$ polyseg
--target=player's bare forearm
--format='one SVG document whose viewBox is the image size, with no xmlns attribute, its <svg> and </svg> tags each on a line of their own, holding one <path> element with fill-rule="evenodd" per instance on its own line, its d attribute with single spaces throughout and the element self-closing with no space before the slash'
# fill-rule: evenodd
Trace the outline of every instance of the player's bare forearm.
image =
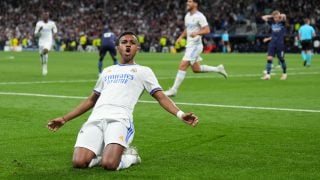
<svg viewBox="0 0 320 180">
<path fill-rule="evenodd" d="M 90 96 L 77 107 L 72 111 L 64 115 L 64 116 L 53 119 L 48 122 L 47 126 L 50 130 L 55 131 L 56 131 L 61 127 L 67 122 L 77 117 L 86 112 L 94 106 L 96 102 L 99 97 L 99 95 L 92 93 Z"/>
<path fill-rule="evenodd" d="M 181 39 L 187 36 L 186 28 L 179 37 L 178 39 Z"/>
<path fill-rule="evenodd" d="M 165 110 L 174 115 L 176 115 L 179 110 L 179 109 L 172 100 L 161 91 L 158 91 L 154 93 L 153 96 Z"/>
<path fill-rule="evenodd" d="M 53 35 L 53 39 L 57 39 L 57 33 L 54 33 Z"/>
<path fill-rule="evenodd" d="M 179 43 L 183 38 L 187 36 L 187 33 L 185 29 L 181 35 L 180 35 L 176 41 L 176 43 Z"/>
<path fill-rule="evenodd" d="M 99 95 L 98 95 L 93 92 L 89 97 L 78 106 L 72 111 L 63 116 L 66 121 L 69 121 L 81 115 L 91 109 L 95 104 L 99 97 Z"/>
<path fill-rule="evenodd" d="M 153 94 L 153 96 L 165 110 L 172 114 L 176 116 L 180 119 L 185 123 L 194 127 L 198 124 L 199 121 L 197 116 L 193 113 L 185 113 L 178 108 L 172 100 L 161 91 L 157 91 L 157 92 Z"/>
<path fill-rule="evenodd" d="M 286 21 L 286 14 L 280 14 L 281 18 L 282 21 Z"/>
<path fill-rule="evenodd" d="M 264 21 L 267 21 L 274 16 L 271 15 L 265 15 L 261 17 Z"/>
<path fill-rule="evenodd" d="M 210 33 L 210 29 L 209 26 L 204 26 L 206 27 L 201 28 L 201 30 L 197 32 L 196 31 L 196 35 L 202 35 L 200 36 L 205 35 Z"/>
<path fill-rule="evenodd" d="M 263 41 L 265 43 L 266 43 L 272 40 L 272 37 L 266 37 L 268 38 L 264 38 Z"/>
</svg>

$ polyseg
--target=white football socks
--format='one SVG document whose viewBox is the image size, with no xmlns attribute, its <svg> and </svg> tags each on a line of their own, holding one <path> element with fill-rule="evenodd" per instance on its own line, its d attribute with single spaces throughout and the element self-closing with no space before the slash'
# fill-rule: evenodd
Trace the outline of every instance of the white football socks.
<svg viewBox="0 0 320 180">
<path fill-rule="evenodd" d="M 131 165 L 139 163 L 138 157 L 135 155 L 125 154 L 127 155 L 122 155 L 121 160 L 117 169 L 118 170 L 125 169 L 131 166 Z M 100 166 L 101 165 L 102 157 L 100 156 L 96 156 L 96 157 L 92 159 L 88 166 L 90 168 L 97 166 Z"/>
<path fill-rule="evenodd" d="M 186 75 L 186 71 L 179 70 L 176 76 L 174 84 L 172 88 L 172 89 L 177 90 L 178 90 L 178 89 L 183 81 Z"/>
<path fill-rule="evenodd" d="M 218 68 L 213 66 L 203 65 L 201 65 L 200 68 L 201 68 L 201 72 L 220 72 Z"/>
<path fill-rule="evenodd" d="M 131 165 L 139 163 L 139 160 L 136 158 L 139 158 L 135 155 L 132 155 L 128 154 L 126 155 L 122 155 L 121 160 L 117 169 L 118 170 L 125 169 L 131 166 Z"/>
<path fill-rule="evenodd" d="M 94 167 L 100 165 L 101 165 L 102 157 L 100 156 L 96 156 L 96 157 L 92 159 L 88 166 L 89 168 Z"/>
<path fill-rule="evenodd" d="M 48 62 L 48 54 L 44 54 L 43 57 L 44 63 L 47 64 Z"/>
<path fill-rule="evenodd" d="M 47 68 L 48 58 L 48 54 L 41 54 L 40 57 L 41 55 L 42 68 L 42 72 L 43 76 L 46 76 L 48 72 Z"/>
</svg>

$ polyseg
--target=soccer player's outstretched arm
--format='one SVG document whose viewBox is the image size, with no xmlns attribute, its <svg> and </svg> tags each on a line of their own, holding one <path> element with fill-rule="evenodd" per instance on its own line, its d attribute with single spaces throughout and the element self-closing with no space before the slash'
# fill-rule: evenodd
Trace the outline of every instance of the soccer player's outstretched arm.
<svg viewBox="0 0 320 180">
<path fill-rule="evenodd" d="M 73 110 L 70 112 L 61 117 L 56 118 L 49 121 L 47 126 L 50 130 L 55 131 L 56 131 L 61 127 L 67 122 L 77 117 L 91 109 L 95 104 L 99 97 L 100 96 L 93 92 L 90 96 Z"/>
<path fill-rule="evenodd" d="M 176 116 L 180 119 L 187 124 L 191 125 L 194 127 L 197 125 L 198 121 L 198 117 L 193 113 L 185 113 L 180 110 L 170 98 L 163 93 L 163 91 L 157 91 L 152 95 L 159 103 L 163 108 L 172 114 Z"/>
</svg>

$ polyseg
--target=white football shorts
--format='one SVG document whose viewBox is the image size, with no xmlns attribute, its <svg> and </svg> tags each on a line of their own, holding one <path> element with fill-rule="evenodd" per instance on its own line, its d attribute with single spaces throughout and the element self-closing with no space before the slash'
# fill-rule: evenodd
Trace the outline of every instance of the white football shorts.
<svg viewBox="0 0 320 180">
<path fill-rule="evenodd" d="M 39 45 L 39 53 L 41 54 L 43 50 L 44 49 L 48 49 L 48 51 L 50 51 L 52 47 L 52 44 L 50 43 L 44 43 L 46 44 Z"/>
<path fill-rule="evenodd" d="M 185 54 L 182 60 L 185 61 L 189 61 L 192 66 L 195 62 L 202 61 L 202 57 L 201 59 L 200 54 L 202 53 L 203 49 L 203 45 L 201 44 L 197 45 L 195 45 L 187 47 L 185 53 Z"/>
<path fill-rule="evenodd" d="M 76 141 L 75 148 L 80 147 L 86 148 L 92 151 L 97 155 L 102 155 L 103 149 L 109 144 L 118 144 L 126 148 L 128 148 L 133 139 L 135 132 L 133 122 L 128 123 L 129 127 L 125 125 L 126 124 L 122 122 L 117 120 L 103 119 L 99 119 L 101 120 L 88 121 L 84 124 L 80 130 Z"/>
</svg>

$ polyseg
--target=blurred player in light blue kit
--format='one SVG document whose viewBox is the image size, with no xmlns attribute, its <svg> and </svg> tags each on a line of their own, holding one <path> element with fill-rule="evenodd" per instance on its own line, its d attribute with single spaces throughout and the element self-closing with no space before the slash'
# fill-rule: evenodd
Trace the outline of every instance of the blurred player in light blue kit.
<svg viewBox="0 0 320 180">
<path fill-rule="evenodd" d="M 229 44 L 229 35 L 227 30 L 226 29 L 222 35 L 222 43 L 223 47 L 222 52 L 224 53 L 228 53 L 230 49 Z"/>
<path fill-rule="evenodd" d="M 312 40 L 314 36 L 315 38 L 315 31 L 313 27 L 311 26 L 310 25 L 310 20 L 311 19 L 307 18 L 304 20 L 305 24 L 299 28 L 299 38 L 301 42 L 302 49 L 301 56 L 302 54 L 303 64 L 305 66 L 309 66 L 311 65 L 312 53 Z"/>
</svg>

